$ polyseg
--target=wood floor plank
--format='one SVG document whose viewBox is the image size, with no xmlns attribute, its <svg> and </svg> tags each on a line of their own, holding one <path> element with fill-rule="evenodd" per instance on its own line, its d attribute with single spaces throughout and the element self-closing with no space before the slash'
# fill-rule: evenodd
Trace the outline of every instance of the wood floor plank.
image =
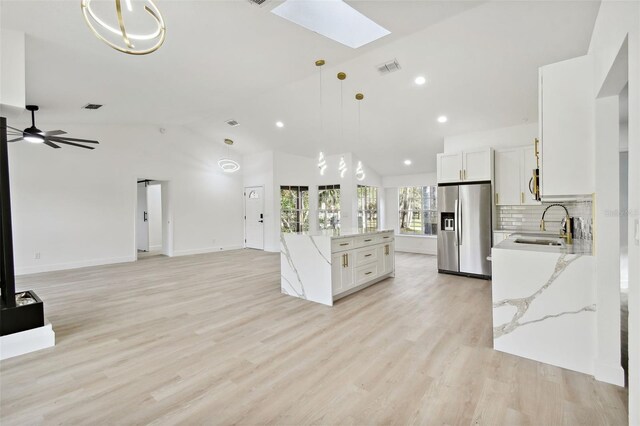
<svg viewBox="0 0 640 426">
<path fill-rule="evenodd" d="M 134 263 L 111 265 L 18 277 L 19 290 L 34 289 L 45 302 L 46 315 L 56 330 L 56 347 L 3 361 L 0 366 L 0 424 L 5 425 L 40 424 L 322 424 L 360 425 L 365 424 L 506 424 L 510 425 L 625 424 L 627 417 L 627 390 L 595 381 L 591 377 L 492 350 L 491 282 L 437 273 L 435 256 L 397 253 L 397 276 L 340 300 L 331 308 L 280 294 L 279 255 L 252 249 L 172 258 L 147 256 Z"/>
</svg>

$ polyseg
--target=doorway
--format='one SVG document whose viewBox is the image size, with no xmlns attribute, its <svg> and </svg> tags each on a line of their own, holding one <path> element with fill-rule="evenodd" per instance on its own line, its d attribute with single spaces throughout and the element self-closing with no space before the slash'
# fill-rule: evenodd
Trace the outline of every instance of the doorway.
<svg viewBox="0 0 640 426">
<path fill-rule="evenodd" d="M 161 255 L 172 256 L 170 247 L 171 233 L 169 215 L 168 190 L 168 181 L 164 181 L 148 179 L 137 179 L 135 222 L 135 245 L 136 259 L 146 258 Z"/>
<path fill-rule="evenodd" d="M 245 187 L 244 191 L 245 209 L 245 248 L 264 250 L 264 189 L 261 185 L 257 187 Z"/>
</svg>

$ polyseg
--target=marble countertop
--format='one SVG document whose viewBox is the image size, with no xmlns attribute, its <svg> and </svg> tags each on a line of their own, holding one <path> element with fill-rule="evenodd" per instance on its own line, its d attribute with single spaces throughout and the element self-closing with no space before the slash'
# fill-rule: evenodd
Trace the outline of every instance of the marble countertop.
<svg viewBox="0 0 640 426">
<path fill-rule="evenodd" d="M 513 232 L 509 237 L 494 247 L 496 249 L 501 249 L 525 251 L 570 254 L 575 254 L 592 255 L 592 240 L 573 240 L 573 244 L 569 245 L 557 246 L 517 243 L 514 241 L 519 237 L 553 237 L 557 236 L 556 234 L 536 233 Z"/>
<path fill-rule="evenodd" d="M 394 231 L 392 229 L 372 230 L 350 229 L 338 229 L 334 230 L 325 230 L 307 231 L 295 233 L 282 234 L 285 235 L 298 235 L 318 237 L 321 236 L 335 238 L 343 238 L 355 236 L 366 235 L 380 234 Z"/>
</svg>

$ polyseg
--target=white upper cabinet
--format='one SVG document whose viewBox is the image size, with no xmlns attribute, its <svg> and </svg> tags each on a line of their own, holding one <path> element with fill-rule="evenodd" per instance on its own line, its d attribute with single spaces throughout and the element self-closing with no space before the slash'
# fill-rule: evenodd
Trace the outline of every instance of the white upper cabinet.
<svg viewBox="0 0 640 426">
<path fill-rule="evenodd" d="M 484 148 L 477 150 L 472 150 L 454 153 L 443 153 L 437 155 L 437 169 L 438 183 L 462 182 L 483 181 L 488 181 L 492 179 L 491 171 L 492 167 L 491 156 L 491 148 Z"/>
<path fill-rule="evenodd" d="M 532 191 L 532 183 L 533 171 L 536 167 L 535 150 L 533 144 L 522 147 L 503 149 L 499 149 L 495 151 L 495 197 L 494 201 L 496 205 L 534 205 L 541 203 L 535 200 Z"/>
<path fill-rule="evenodd" d="M 593 63 L 591 57 L 585 56 L 541 67 L 539 71 L 539 91 L 541 154 L 541 194 L 543 199 L 561 198 L 566 196 L 590 194 L 595 191 L 594 170 L 594 124 L 595 98 L 593 80 Z"/>
<path fill-rule="evenodd" d="M 521 168 L 520 164 L 522 155 L 522 150 L 518 148 L 513 149 L 495 150 L 495 205 L 517 205 L 521 204 L 521 184 L 522 180 L 521 175 Z"/>
<path fill-rule="evenodd" d="M 460 181 L 462 177 L 462 153 L 458 152 L 459 153 L 447 154 L 437 154 L 437 174 L 439 183 L 456 182 Z"/>
</svg>

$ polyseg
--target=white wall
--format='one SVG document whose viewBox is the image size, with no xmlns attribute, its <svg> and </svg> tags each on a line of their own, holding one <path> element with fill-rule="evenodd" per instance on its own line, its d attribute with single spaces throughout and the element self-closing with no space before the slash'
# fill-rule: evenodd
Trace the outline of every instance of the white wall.
<svg viewBox="0 0 640 426">
<path fill-rule="evenodd" d="M 448 137 L 444 138 L 444 153 L 456 152 L 485 147 L 497 148 L 522 146 L 534 143 L 534 139 L 538 136 L 538 123 L 527 123 L 527 124 L 495 129 Z"/>
<path fill-rule="evenodd" d="M 179 255 L 242 247 L 242 178 L 240 174 L 224 174 L 217 165 L 217 159 L 225 152 L 223 145 L 209 142 L 181 127 L 168 128 L 163 135 L 153 126 L 123 126 L 61 125 L 40 123 L 45 129 L 64 129 L 73 137 L 97 138 L 101 144 L 93 151 L 70 147 L 55 150 L 42 145 L 16 143 L 9 146 L 16 269 L 19 274 L 135 260 L 135 212 L 137 179 L 144 178 L 169 181 L 170 224 L 173 228 L 173 254 Z M 35 252 L 40 252 L 40 259 L 35 259 Z"/>
<path fill-rule="evenodd" d="M 599 93 L 623 42 L 628 37 L 629 112 L 628 131 L 629 159 L 629 208 L 631 213 L 629 217 L 629 227 L 631 231 L 629 245 L 629 424 L 635 425 L 640 424 L 640 251 L 639 242 L 634 237 L 633 232 L 638 223 L 640 208 L 640 131 L 640 2 L 621 2 L 603 1 L 600 7 L 588 54 L 594 55 L 595 91 Z M 604 356 L 603 362 L 608 360 L 609 350 L 605 345 L 609 338 L 608 333 L 619 333 L 619 330 L 614 330 L 607 327 L 608 318 L 617 316 L 618 312 L 602 312 L 599 304 L 598 309 L 599 330 L 607 330 L 606 335 L 598 337 L 598 352 Z M 611 141 L 596 139 L 596 146 L 612 143 Z M 596 170 L 601 166 L 600 158 L 596 156 Z"/>
<path fill-rule="evenodd" d="M 162 227 L 163 223 L 162 218 L 162 210 L 161 185 L 158 183 L 151 183 L 147 188 L 148 221 L 149 223 L 149 251 L 157 251 L 162 249 Z"/>
<path fill-rule="evenodd" d="M 21 32 L 10 30 L 2 30 L 0 34 L 0 114 L 5 117 L 9 118 L 16 117 L 24 113 L 24 109 L 26 101 L 25 80 L 25 34 Z"/>
<path fill-rule="evenodd" d="M 437 179 L 436 173 L 428 173 L 426 174 L 415 174 L 395 176 L 387 176 L 383 177 L 385 212 L 385 228 L 394 230 L 396 235 L 395 242 L 395 251 L 437 255 L 437 237 L 425 236 L 417 236 L 399 235 L 398 187 L 437 185 Z"/>
</svg>

